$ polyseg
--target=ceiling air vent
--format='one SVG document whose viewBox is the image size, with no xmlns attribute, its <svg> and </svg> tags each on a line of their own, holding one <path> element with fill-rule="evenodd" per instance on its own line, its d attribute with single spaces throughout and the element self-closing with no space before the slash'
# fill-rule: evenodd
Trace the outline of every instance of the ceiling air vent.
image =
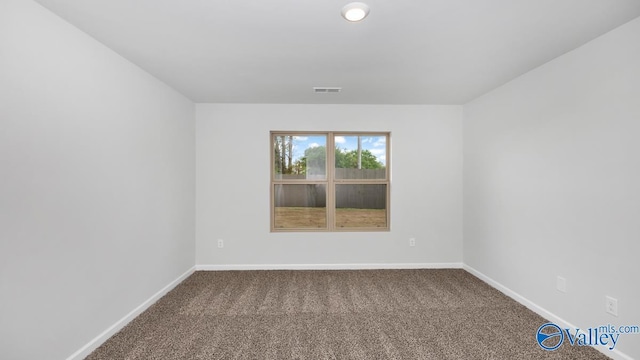
<svg viewBox="0 0 640 360">
<path fill-rule="evenodd" d="M 313 87 L 314 93 L 337 93 L 341 92 L 342 88 L 340 87 Z"/>
</svg>

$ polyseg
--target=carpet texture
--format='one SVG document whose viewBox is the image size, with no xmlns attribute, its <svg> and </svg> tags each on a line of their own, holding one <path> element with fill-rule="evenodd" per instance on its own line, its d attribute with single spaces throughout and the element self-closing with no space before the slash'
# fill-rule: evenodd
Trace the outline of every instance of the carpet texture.
<svg viewBox="0 0 640 360">
<path fill-rule="evenodd" d="M 592 348 L 563 345 L 555 352 L 544 351 L 536 344 L 535 333 L 545 320 L 465 271 L 443 270 L 285 271 L 242 271 L 196 272 L 92 353 L 86 359 L 159 359 L 422 359 L 608 359 Z"/>
</svg>

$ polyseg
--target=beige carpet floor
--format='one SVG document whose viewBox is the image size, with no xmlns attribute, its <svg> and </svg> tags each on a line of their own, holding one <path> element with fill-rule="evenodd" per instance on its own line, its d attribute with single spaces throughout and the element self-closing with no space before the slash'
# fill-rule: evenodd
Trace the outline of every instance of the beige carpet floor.
<svg viewBox="0 0 640 360">
<path fill-rule="evenodd" d="M 535 333 L 545 320 L 463 270 L 363 270 L 359 271 L 246 271 L 196 272 L 92 353 L 87 359 L 159 359 L 415 359 L 607 359 L 592 348 L 563 345 L 554 352 L 544 351 L 536 344 Z"/>
</svg>

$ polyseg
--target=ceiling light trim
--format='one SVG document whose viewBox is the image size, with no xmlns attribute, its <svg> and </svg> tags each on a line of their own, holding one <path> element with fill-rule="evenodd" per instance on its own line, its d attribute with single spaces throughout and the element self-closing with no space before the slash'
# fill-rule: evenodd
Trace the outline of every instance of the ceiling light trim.
<svg viewBox="0 0 640 360">
<path fill-rule="evenodd" d="M 346 5 L 342 8 L 341 14 L 343 18 L 350 22 L 357 22 L 361 21 L 368 16 L 370 9 L 368 5 L 364 3 L 360 2 L 353 2 Z"/>
</svg>

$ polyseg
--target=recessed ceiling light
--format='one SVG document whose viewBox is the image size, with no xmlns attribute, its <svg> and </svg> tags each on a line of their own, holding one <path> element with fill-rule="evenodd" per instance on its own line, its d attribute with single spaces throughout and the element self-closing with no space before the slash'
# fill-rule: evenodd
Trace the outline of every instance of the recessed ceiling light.
<svg viewBox="0 0 640 360">
<path fill-rule="evenodd" d="M 367 16 L 369 12 L 369 6 L 363 3 L 359 2 L 354 2 L 348 4 L 342 8 L 341 15 L 347 20 L 351 22 L 355 22 L 363 20 Z"/>
</svg>

